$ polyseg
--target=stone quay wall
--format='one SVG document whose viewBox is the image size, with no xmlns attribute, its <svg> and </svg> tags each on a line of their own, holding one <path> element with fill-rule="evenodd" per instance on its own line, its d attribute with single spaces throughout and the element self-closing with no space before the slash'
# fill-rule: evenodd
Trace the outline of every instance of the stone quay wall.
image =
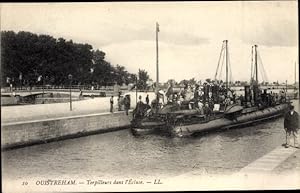
<svg viewBox="0 0 300 193">
<path fill-rule="evenodd" d="M 45 143 L 58 140 L 77 137 L 94 134 L 106 132 L 114 131 L 127 128 L 130 126 L 130 122 L 132 115 L 127 116 L 124 112 L 118 112 L 114 113 L 103 113 L 93 114 L 78 116 L 74 116 L 58 118 L 45 119 L 41 120 L 27 121 L 7 123 L 2 124 L 1 133 L 1 149 L 7 149 L 26 146 L 36 144 Z"/>
</svg>

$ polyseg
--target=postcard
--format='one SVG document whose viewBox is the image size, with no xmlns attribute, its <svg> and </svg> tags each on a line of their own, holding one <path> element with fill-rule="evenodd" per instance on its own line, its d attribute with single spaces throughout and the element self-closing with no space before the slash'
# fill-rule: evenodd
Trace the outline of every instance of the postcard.
<svg viewBox="0 0 300 193">
<path fill-rule="evenodd" d="M 298 1 L 240 1 L 152 2 L 31 3 L 1 3 L 1 122 L 2 192 L 117 192 L 140 191 L 251 190 L 300 189 L 299 114 L 299 76 Z"/>
</svg>

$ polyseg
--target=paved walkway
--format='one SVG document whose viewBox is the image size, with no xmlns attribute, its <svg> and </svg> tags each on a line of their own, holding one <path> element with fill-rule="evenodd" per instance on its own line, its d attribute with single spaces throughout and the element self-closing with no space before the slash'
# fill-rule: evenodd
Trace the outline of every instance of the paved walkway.
<svg viewBox="0 0 300 193">
<path fill-rule="evenodd" d="M 300 189 L 300 149 L 292 147 L 286 148 L 280 146 L 241 169 L 240 171 L 231 175 L 214 175 L 208 174 L 204 168 L 196 170 L 166 179 L 166 183 L 171 184 L 176 181 L 177 183 L 178 190 L 199 190 L 263 190 L 286 189 Z"/>
<path fill-rule="evenodd" d="M 254 174 L 261 173 L 259 174 L 267 173 L 271 173 L 275 170 L 279 170 L 283 174 L 285 169 L 291 171 L 295 169 L 299 168 L 300 162 L 300 149 L 292 147 L 286 148 L 282 147 L 284 146 L 280 146 L 258 159 L 252 162 L 243 168 L 238 172 L 231 175 L 243 175 Z M 181 177 L 181 179 L 194 177 L 201 175 L 208 175 L 207 171 L 203 168 L 201 169 L 193 170 L 193 171 L 176 176 L 174 177 L 180 179 Z M 280 167 L 280 169 L 277 168 Z"/>
<path fill-rule="evenodd" d="M 239 174 L 268 173 L 269 173 L 275 169 L 275 168 L 281 164 L 289 157 L 295 153 L 295 152 L 300 149 L 292 147 L 286 148 L 282 146 L 279 146 L 269 153 L 260 158 L 253 162 L 248 165 L 239 171 Z"/>
<path fill-rule="evenodd" d="M 236 184 L 239 183 L 243 189 L 252 190 L 271 190 L 292 189 L 292 190 L 300 188 L 300 175 L 299 168 L 297 170 L 297 164 L 299 167 L 300 158 L 300 149 L 292 147 L 286 148 L 279 146 L 269 153 L 251 163 L 239 171 L 239 172 L 232 175 L 230 179 L 234 179 Z"/>
<path fill-rule="evenodd" d="M 101 98 L 88 99 L 79 101 L 72 101 L 72 111 L 70 111 L 70 105 L 68 102 L 66 103 L 39 104 L 31 105 L 3 106 L 1 108 L 1 123 L 7 123 L 25 121 L 30 121 L 35 120 L 56 118 L 70 116 L 79 115 L 83 115 L 109 112 L 110 108 L 110 97 L 105 97 Z M 134 108 L 136 103 L 136 92 L 130 92 L 131 98 L 131 108 Z M 117 111 L 117 97 L 114 97 L 114 111 Z M 137 96 L 141 95 L 144 102 L 146 97 L 147 93 L 143 93 L 139 92 Z M 154 93 L 148 93 L 149 95 L 150 101 L 154 99 Z"/>
<path fill-rule="evenodd" d="M 276 167 L 272 172 L 274 174 L 281 174 L 292 173 L 296 173 L 300 175 L 300 150 L 297 150 L 295 153 L 290 156 L 283 162 Z M 299 180 L 299 186 L 300 184 L 300 178 Z"/>
</svg>

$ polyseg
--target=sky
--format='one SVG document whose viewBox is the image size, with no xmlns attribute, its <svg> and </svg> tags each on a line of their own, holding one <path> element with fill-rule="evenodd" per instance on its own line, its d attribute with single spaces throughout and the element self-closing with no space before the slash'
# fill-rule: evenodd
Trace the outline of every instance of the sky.
<svg viewBox="0 0 300 193">
<path fill-rule="evenodd" d="M 161 2 L 157 3 L 151 2 L 144 3 L 140 2 L 80 3 L 18 3 L 10 4 L 1 3 L 1 30 L 28 31 L 39 34 L 47 34 L 57 38 L 61 37 L 79 43 L 87 43 L 92 45 L 94 49 L 100 49 L 106 53 L 106 59 L 113 64 L 123 65 L 130 73 L 137 73 L 139 69 L 145 69 L 154 81 L 156 77 L 156 47 L 155 38 L 156 22 L 159 22 L 160 30 L 158 34 L 159 44 L 159 79 L 164 82 L 170 79 L 180 80 L 194 78 L 198 80 L 204 80 L 208 78 L 214 78 L 222 45 L 223 40 L 228 40 L 228 50 L 233 80 L 249 81 L 251 70 L 251 46 L 257 44 L 260 57 L 267 75 L 266 81 L 272 82 L 276 81 L 293 83 L 295 79 L 295 61 L 298 69 L 298 16 L 297 1 L 254 1 L 206 2 Z M 220 76 L 225 80 L 225 66 Z M 263 80 L 260 74 L 258 79 Z"/>
</svg>

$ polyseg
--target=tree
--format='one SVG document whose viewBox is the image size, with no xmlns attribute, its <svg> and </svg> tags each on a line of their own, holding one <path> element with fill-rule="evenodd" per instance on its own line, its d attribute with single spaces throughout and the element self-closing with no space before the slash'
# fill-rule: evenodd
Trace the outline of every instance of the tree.
<svg viewBox="0 0 300 193">
<path fill-rule="evenodd" d="M 149 80 L 149 76 L 147 72 L 144 70 L 139 69 L 138 76 L 138 81 L 137 88 L 140 89 L 147 89 L 147 81 Z"/>
<path fill-rule="evenodd" d="M 136 80 L 131 78 L 131 74 L 127 72 L 124 66 L 118 65 L 115 67 L 105 60 L 105 53 L 99 49 L 93 50 L 92 46 L 88 44 L 75 43 L 71 40 L 66 40 L 63 38 L 56 39 L 48 35 L 39 35 L 29 32 L 19 31 L 21 32 L 16 33 L 12 31 L 1 31 L 1 68 L 2 86 L 7 86 L 8 81 L 12 82 L 15 84 L 18 82 L 23 83 L 19 79 L 21 73 L 22 75 L 22 81 L 29 85 L 34 85 L 41 84 L 43 81 L 37 81 L 38 77 L 48 77 L 49 83 L 57 86 L 67 84 L 69 83 L 68 74 L 73 74 L 73 84 L 83 85 L 89 85 L 93 84 L 102 85 L 112 85 L 116 82 L 120 85 L 124 83 L 127 84 L 132 83 Z"/>
</svg>

